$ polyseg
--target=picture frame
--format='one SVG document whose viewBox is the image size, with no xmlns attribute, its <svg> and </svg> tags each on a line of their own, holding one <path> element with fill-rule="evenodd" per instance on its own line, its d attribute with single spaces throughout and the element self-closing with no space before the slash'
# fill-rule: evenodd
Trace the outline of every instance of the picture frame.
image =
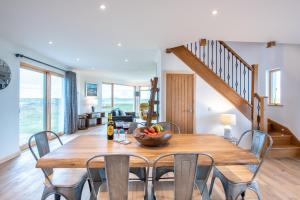
<svg viewBox="0 0 300 200">
<path fill-rule="evenodd" d="M 98 85 L 95 83 L 88 83 L 87 81 L 86 86 L 86 96 L 89 97 L 87 96 L 97 97 L 98 95 Z"/>
</svg>

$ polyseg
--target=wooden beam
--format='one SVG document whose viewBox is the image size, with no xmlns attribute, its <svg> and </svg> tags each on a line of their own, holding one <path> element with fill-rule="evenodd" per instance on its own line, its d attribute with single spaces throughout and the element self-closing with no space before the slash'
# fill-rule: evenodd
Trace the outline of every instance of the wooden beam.
<svg viewBox="0 0 300 200">
<path fill-rule="evenodd" d="M 271 48 L 276 46 L 276 42 L 274 41 L 270 41 L 269 43 L 268 41 L 266 48 Z"/>
<path fill-rule="evenodd" d="M 207 42 L 207 40 L 205 39 L 201 39 L 200 42 L 200 46 L 206 46 Z"/>
<path fill-rule="evenodd" d="M 216 90 L 220 93 L 226 98 L 242 113 L 250 120 L 252 120 L 252 106 L 229 86 L 212 71 L 200 60 L 194 55 L 184 46 L 177 46 L 179 47 L 172 48 L 172 52 L 197 74 L 201 77 L 208 83 Z"/>
</svg>

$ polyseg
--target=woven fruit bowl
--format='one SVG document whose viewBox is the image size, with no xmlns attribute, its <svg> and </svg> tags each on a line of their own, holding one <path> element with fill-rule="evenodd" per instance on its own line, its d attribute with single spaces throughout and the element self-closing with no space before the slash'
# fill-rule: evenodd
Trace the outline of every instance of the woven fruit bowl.
<svg viewBox="0 0 300 200">
<path fill-rule="evenodd" d="M 172 135 L 171 131 L 150 132 L 149 131 L 148 132 L 149 128 L 144 127 L 135 129 L 133 134 L 134 138 L 141 144 L 145 146 L 154 147 L 159 146 L 166 145 L 170 139 L 171 139 Z"/>
</svg>

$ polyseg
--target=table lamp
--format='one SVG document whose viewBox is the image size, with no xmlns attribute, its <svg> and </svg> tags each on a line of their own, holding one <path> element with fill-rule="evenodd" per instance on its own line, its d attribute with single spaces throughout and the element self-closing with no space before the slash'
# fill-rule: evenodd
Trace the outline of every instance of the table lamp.
<svg viewBox="0 0 300 200">
<path fill-rule="evenodd" d="M 221 114 L 220 118 L 221 122 L 224 126 L 224 138 L 226 139 L 230 139 L 232 138 L 231 131 L 231 126 L 236 125 L 236 115 L 234 114 Z"/>
</svg>

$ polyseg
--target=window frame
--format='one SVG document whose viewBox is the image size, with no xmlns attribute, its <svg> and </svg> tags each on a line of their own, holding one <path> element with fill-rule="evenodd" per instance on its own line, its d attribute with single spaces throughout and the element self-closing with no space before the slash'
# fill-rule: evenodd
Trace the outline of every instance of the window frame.
<svg viewBox="0 0 300 200">
<path fill-rule="evenodd" d="M 56 76 L 63 78 L 66 77 L 62 74 L 58 73 L 45 69 L 38 67 L 34 65 L 23 62 L 20 62 L 20 68 L 33 71 L 40 72 L 38 73 L 43 73 L 45 78 L 44 79 L 45 82 L 44 87 L 44 93 L 45 103 L 44 108 L 45 114 L 44 129 L 47 130 L 51 130 L 51 75 Z M 62 132 L 58 132 L 57 134 L 62 135 L 64 134 L 63 130 Z"/>
<path fill-rule="evenodd" d="M 114 90 L 115 85 L 127 86 L 132 87 L 134 88 L 134 92 L 133 96 L 134 100 L 134 113 L 136 110 L 136 102 L 137 102 L 135 94 L 136 90 L 136 86 L 123 84 L 115 83 L 106 82 L 102 82 L 101 87 L 101 110 L 103 109 L 102 102 L 102 85 L 105 84 L 113 86 L 111 88 L 111 106 L 113 110 L 114 108 L 114 92 L 115 88 Z"/>
<path fill-rule="evenodd" d="M 280 94 L 279 100 L 280 99 L 279 103 L 274 103 L 274 100 L 272 99 L 273 93 L 271 92 L 273 92 L 272 88 L 273 86 L 272 82 L 273 78 L 272 80 L 272 75 L 277 72 L 280 72 L 280 92 L 281 90 L 281 83 L 282 85 L 281 80 L 281 69 L 279 68 L 276 68 L 269 70 L 268 75 L 269 82 L 268 87 L 268 94 L 269 96 L 268 101 L 268 105 L 271 106 L 282 106 L 281 91 Z"/>
</svg>

